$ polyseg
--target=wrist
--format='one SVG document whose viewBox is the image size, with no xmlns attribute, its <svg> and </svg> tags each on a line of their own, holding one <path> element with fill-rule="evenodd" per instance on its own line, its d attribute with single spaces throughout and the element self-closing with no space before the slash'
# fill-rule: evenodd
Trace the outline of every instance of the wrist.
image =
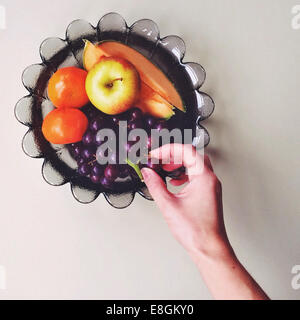
<svg viewBox="0 0 300 320">
<path fill-rule="evenodd" d="M 203 240 L 191 250 L 188 251 L 191 257 L 199 268 L 204 262 L 214 260 L 219 262 L 230 259 L 236 259 L 234 252 L 226 235 L 225 236 L 217 235 L 207 237 Z"/>
</svg>

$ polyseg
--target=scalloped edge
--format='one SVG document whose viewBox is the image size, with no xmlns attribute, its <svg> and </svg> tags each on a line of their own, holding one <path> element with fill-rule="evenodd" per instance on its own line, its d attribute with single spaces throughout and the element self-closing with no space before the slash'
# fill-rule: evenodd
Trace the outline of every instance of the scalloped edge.
<svg viewBox="0 0 300 320">
<path fill-rule="evenodd" d="M 43 67 L 47 67 L 51 66 L 51 63 L 46 61 L 41 54 L 41 48 L 44 42 L 49 39 L 53 38 L 57 38 L 63 41 L 70 50 L 76 61 L 77 61 L 76 57 L 72 49 L 72 47 L 67 37 L 67 31 L 70 25 L 76 21 L 83 20 L 89 23 L 93 27 L 96 32 L 97 38 L 99 42 L 102 38 L 99 35 L 99 24 L 102 19 L 106 16 L 112 14 L 116 14 L 120 16 L 125 22 L 126 34 L 126 38 L 124 42 L 126 45 L 128 41 L 128 36 L 130 31 L 134 25 L 140 21 L 149 21 L 154 24 L 157 28 L 158 33 L 156 43 L 148 59 L 151 59 L 155 51 L 156 45 L 157 47 L 157 42 L 171 36 L 174 36 L 178 38 L 183 42 L 185 49 L 180 60 L 178 61 L 184 65 L 190 63 L 196 63 L 194 62 L 183 62 L 186 52 L 186 46 L 185 42 L 182 38 L 178 36 L 173 34 L 160 38 L 160 31 L 158 25 L 153 20 L 149 19 L 140 19 L 132 23 L 133 24 L 129 27 L 126 21 L 123 16 L 116 12 L 109 12 L 101 17 L 97 23 L 96 27 L 89 22 L 83 19 L 76 19 L 70 22 L 67 27 L 65 33 L 65 39 L 58 37 L 48 37 L 43 40 L 39 47 L 39 52 L 42 63 L 38 63 L 32 64 L 25 68 L 23 72 L 21 77 L 23 86 L 29 93 L 29 94 L 19 99 L 15 106 L 14 111 L 15 116 L 17 121 L 29 128 L 23 137 L 22 142 L 22 148 L 24 153 L 29 156 L 33 158 L 44 158 L 44 160 L 41 169 L 42 175 L 45 181 L 49 184 L 55 186 L 60 186 L 69 183 L 72 195 L 79 203 L 86 204 L 90 203 L 96 200 L 102 192 L 96 192 L 94 199 L 88 202 L 81 201 L 75 194 L 73 189 L 75 185 L 74 185 L 72 181 L 65 181 L 61 184 L 57 185 L 52 184 L 45 178 L 43 173 L 43 169 L 47 160 L 42 153 L 38 156 L 34 156 L 30 155 L 26 152 L 24 148 L 23 143 L 26 137 L 29 133 L 33 131 L 32 126 L 24 123 L 18 119 L 16 112 L 16 107 L 21 100 L 25 97 L 34 96 L 35 94 L 24 82 L 23 77 L 28 68 L 34 65 L 39 65 Z M 140 194 L 145 200 L 154 201 L 143 194 L 142 190 L 138 190 L 136 191 L 132 191 L 132 199 L 129 204 L 123 207 L 115 207 L 109 200 L 107 195 L 105 191 L 102 193 L 107 202 L 112 206 L 117 209 L 122 209 L 128 207 L 134 200 L 136 193 Z M 203 119 L 200 115 L 196 120 L 196 124 L 198 128 L 203 128 L 206 132 L 208 136 L 208 142 L 203 146 L 205 147 L 209 144 L 210 140 L 210 136 L 208 130 L 203 126 L 199 123 L 210 117 L 214 111 L 215 107 L 214 99 L 209 95 L 214 105 L 213 109 L 209 115 Z M 198 64 L 203 69 L 204 75 L 204 79 L 199 88 L 193 90 L 198 90 L 202 86 L 206 79 L 206 72 L 202 65 Z M 48 97 L 41 96 L 41 98 L 46 98 Z"/>
</svg>

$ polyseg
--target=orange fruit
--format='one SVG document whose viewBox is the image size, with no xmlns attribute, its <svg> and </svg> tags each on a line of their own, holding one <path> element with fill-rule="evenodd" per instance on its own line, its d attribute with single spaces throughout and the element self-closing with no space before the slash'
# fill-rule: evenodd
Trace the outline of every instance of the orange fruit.
<svg viewBox="0 0 300 320">
<path fill-rule="evenodd" d="M 85 81 L 87 76 L 87 72 L 79 68 L 73 67 L 66 67 L 58 70 L 53 74 L 49 81 L 48 86 L 48 95 L 50 99 L 55 106 L 59 108 L 79 108 L 83 106 L 89 102 L 89 99 L 86 93 L 85 86 Z"/>
<path fill-rule="evenodd" d="M 45 138 L 50 142 L 56 144 L 65 144 L 74 143 L 80 141 L 88 126 L 88 120 L 84 113 L 78 109 L 72 108 L 59 108 L 51 111 L 44 119 L 42 126 L 42 131 Z"/>
</svg>

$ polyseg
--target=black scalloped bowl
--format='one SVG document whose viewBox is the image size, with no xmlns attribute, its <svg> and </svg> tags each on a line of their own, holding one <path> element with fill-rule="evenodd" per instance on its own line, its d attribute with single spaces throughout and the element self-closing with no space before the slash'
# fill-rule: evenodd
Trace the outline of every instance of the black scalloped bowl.
<svg viewBox="0 0 300 320">
<path fill-rule="evenodd" d="M 82 67 L 82 56 L 84 45 L 83 39 L 87 39 L 94 43 L 106 40 L 112 40 L 121 42 L 133 48 L 142 54 L 162 70 L 173 83 L 180 95 L 187 109 L 187 113 L 177 112 L 173 119 L 179 127 L 192 129 L 195 136 L 196 127 L 201 128 L 204 133 L 201 138 L 194 136 L 194 141 L 201 142 L 205 147 L 209 142 L 209 135 L 205 128 L 200 125 L 200 121 L 204 120 L 210 116 L 214 109 L 214 103 L 210 96 L 199 90 L 205 79 L 205 72 L 201 65 L 191 62 L 182 62 L 185 52 L 185 45 L 181 37 L 171 35 L 160 39 L 158 26 L 152 21 L 147 19 L 140 20 L 128 27 L 123 17 L 116 13 L 108 13 L 100 19 L 96 28 L 84 20 L 76 20 L 70 23 L 66 31 L 66 39 L 54 38 L 48 38 L 41 43 L 40 52 L 42 63 L 31 65 L 24 70 L 22 77 L 24 87 L 28 90 L 29 94 L 18 101 L 15 108 L 15 113 L 17 120 L 29 128 L 22 141 L 22 146 L 25 153 L 34 158 L 44 158 L 42 169 L 42 175 L 49 184 L 57 186 L 70 182 L 72 194 L 80 203 L 89 203 L 93 201 L 102 193 L 108 202 L 115 208 L 124 208 L 131 204 L 137 192 L 145 198 L 151 200 L 151 196 L 142 181 L 132 180 L 117 184 L 114 190 L 106 190 L 101 186 L 91 183 L 88 179 L 77 174 L 77 163 L 70 155 L 68 149 L 65 145 L 54 145 L 45 140 L 41 130 L 42 122 L 47 113 L 55 109 L 47 95 L 47 88 L 48 80 L 57 69 L 67 66 L 75 66 Z"/>
</svg>

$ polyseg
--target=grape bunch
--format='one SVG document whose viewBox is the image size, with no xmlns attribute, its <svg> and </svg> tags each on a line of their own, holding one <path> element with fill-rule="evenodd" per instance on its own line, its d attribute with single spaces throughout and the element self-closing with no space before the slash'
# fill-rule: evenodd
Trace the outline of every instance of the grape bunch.
<svg viewBox="0 0 300 320">
<path fill-rule="evenodd" d="M 146 129 L 148 136 L 146 144 L 149 151 L 153 143 L 153 139 L 149 133 L 153 129 L 161 130 L 168 127 L 167 122 L 143 113 L 140 109 L 134 108 L 122 114 L 114 116 L 106 115 L 92 107 L 84 111 L 88 118 L 89 122 L 89 126 L 82 138 L 80 142 L 69 144 L 68 147 L 71 155 L 77 162 L 78 167 L 77 170 L 79 175 L 89 178 L 92 183 L 101 184 L 104 188 L 112 189 L 114 182 L 117 178 L 125 178 L 129 176 L 133 179 L 138 179 L 138 176 L 131 166 L 118 163 L 118 152 L 114 151 L 110 156 L 110 161 L 116 164 L 109 164 L 102 165 L 98 163 L 96 157 L 97 149 L 104 141 L 100 140 L 97 134 L 100 129 L 108 128 L 113 130 L 118 138 L 119 124 L 121 120 L 127 121 L 127 130 L 129 135 L 130 131 L 137 128 Z M 148 167 L 158 172 L 161 170 L 161 165 L 152 163 L 150 158 L 146 164 L 140 165 L 140 167 Z M 131 148 L 139 139 L 138 135 L 133 141 L 127 141 L 123 147 L 127 153 Z M 119 143 L 117 140 L 117 150 L 119 150 Z"/>
</svg>

